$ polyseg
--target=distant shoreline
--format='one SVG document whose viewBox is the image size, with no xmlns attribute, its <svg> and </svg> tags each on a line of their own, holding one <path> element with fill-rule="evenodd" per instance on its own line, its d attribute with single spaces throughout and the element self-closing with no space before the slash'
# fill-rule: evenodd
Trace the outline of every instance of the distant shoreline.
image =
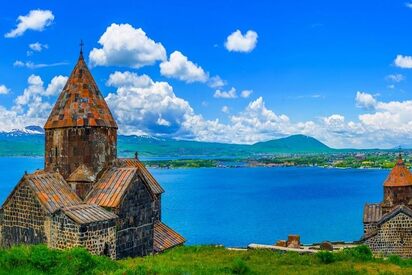
<svg viewBox="0 0 412 275">
<path fill-rule="evenodd" d="M 315 161 L 309 158 L 326 158 L 322 155 L 318 156 L 303 156 L 295 156 L 288 159 L 285 157 L 260 158 L 221 158 L 208 158 L 204 156 L 199 156 L 199 158 L 190 158 L 163 159 L 160 157 L 147 157 L 143 156 L 141 160 L 146 166 L 152 169 L 182 169 L 215 168 L 285 168 L 289 167 L 300 168 L 305 168 L 314 167 L 328 169 L 354 169 L 377 170 L 388 170 L 392 168 L 395 162 L 390 162 L 390 158 L 385 159 L 378 162 L 364 161 L 370 165 L 368 166 L 361 166 L 361 162 L 352 162 L 354 166 L 346 165 L 342 160 L 331 164 L 316 164 L 320 161 Z M 0 158 L 27 158 L 40 159 L 45 157 L 38 155 L 2 155 Z M 348 165 L 350 162 L 346 161 Z M 370 164 L 376 164 L 374 166 Z"/>
</svg>

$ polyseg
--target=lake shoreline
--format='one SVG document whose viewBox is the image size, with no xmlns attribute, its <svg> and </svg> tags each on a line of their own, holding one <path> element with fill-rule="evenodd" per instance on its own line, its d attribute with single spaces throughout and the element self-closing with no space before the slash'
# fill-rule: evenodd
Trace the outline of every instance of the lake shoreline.
<svg viewBox="0 0 412 275">
<path fill-rule="evenodd" d="M 363 167 L 341 166 L 335 166 L 331 165 L 327 166 L 322 165 L 302 164 L 298 165 L 294 164 L 276 164 L 270 163 L 268 164 L 254 159 L 250 160 L 241 160 L 237 159 L 233 160 L 211 158 L 209 159 L 204 158 L 198 159 L 191 158 L 155 160 L 143 156 L 141 160 L 148 168 L 155 169 L 188 169 L 211 168 L 233 169 L 236 168 L 286 168 L 290 167 L 297 168 L 308 168 L 313 167 L 327 169 L 339 169 L 376 170 L 389 170 L 393 167 Z M 0 156 L 0 158 L 28 158 L 39 159 L 44 158 L 43 156 L 23 155 L 14 155 L 10 156 Z M 226 163 L 230 161 L 230 165 Z"/>
</svg>

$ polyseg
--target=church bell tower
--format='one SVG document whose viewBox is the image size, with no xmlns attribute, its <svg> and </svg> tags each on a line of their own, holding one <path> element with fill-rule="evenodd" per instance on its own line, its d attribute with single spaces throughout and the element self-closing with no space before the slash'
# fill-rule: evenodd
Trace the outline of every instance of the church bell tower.
<svg viewBox="0 0 412 275">
<path fill-rule="evenodd" d="M 113 163 L 117 156 L 117 125 L 84 60 L 82 51 L 81 49 L 79 58 L 68 80 L 52 110 L 48 119 L 44 127 L 45 131 L 45 171 L 57 171 L 67 180 L 77 170 L 75 174 L 82 174 L 83 169 L 88 174 L 95 176 L 104 168 Z"/>
</svg>

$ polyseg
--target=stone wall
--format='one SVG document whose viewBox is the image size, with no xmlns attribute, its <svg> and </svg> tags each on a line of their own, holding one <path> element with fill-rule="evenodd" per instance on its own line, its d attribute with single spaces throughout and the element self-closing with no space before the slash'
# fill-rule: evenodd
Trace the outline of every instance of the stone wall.
<svg viewBox="0 0 412 275">
<path fill-rule="evenodd" d="M 152 202 L 153 206 L 154 217 L 154 221 L 160 221 L 161 219 L 161 194 L 159 194 L 155 197 L 157 198 Z"/>
<path fill-rule="evenodd" d="M 60 249 L 64 249 L 81 246 L 80 239 L 80 225 L 75 223 L 63 213 L 60 211 L 53 215 L 51 220 L 50 229 L 50 238 L 49 247 Z"/>
<path fill-rule="evenodd" d="M 96 255 L 104 255 L 114 259 L 116 256 L 116 233 L 115 222 L 114 220 L 95 222 L 87 224 L 77 224 L 63 213 L 61 211 L 53 215 L 51 223 L 51 241 L 49 244 L 50 247 L 60 249 L 66 249 L 79 246 L 85 247 L 90 252 Z"/>
<path fill-rule="evenodd" d="M 23 182 L 8 201 L 3 207 L 3 216 L 1 240 L 0 242 L 2 246 L 8 247 L 14 245 L 23 244 L 35 244 L 47 242 L 44 225 L 46 218 L 46 213 L 29 187 Z"/>
<path fill-rule="evenodd" d="M 117 248 L 117 258 L 131 257 L 136 256 L 145 256 L 153 253 L 153 239 L 154 221 L 152 197 L 145 185 L 143 183 L 141 177 L 136 177 L 130 186 L 125 197 L 116 213 L 119 217 L 117 224 L 117 240 L 116 244 Z"/>
<path fill-rule="evenodd" d="M 365 244 L 369 246 L 374 253 L 375 254 L 386 256 L 391 254 L 395 254 L 404 257 L 412 257 L 412 218 L 402 213 L 400 213 L 377 228 L 378 233 L 365 241 Z"/>
<path fill-rule="evenodd" d="M 377 223 L 364 223 L 364 234 L 366 235 L 373 232 L 377 229 Z"/>
<path fill-rule="evenodd" d="M 384 200 L 382 204 L 382 213 L 383 215 L 389 212 L 395 207 L 399 205 L 403 205 L 410 206 L 409 204 L 412 197 L 412 186 L 392 187 L 385 186 L 384 189 Z"/>
<path fill-rule="evenodd" d="M 67 128 L 47 129 L 45 137 L 46 142 L 45 149 L 45 165 L 46 171 L 59 171 L 65 179 L 81 164 L 84 164 L 91 169 L 94 173 L 98 173 L 105 167 L 113 162 L 117 155 L 117 131 L 115 128 L 95 127 L 82 127 L 80 128 Z"/>
</svg>

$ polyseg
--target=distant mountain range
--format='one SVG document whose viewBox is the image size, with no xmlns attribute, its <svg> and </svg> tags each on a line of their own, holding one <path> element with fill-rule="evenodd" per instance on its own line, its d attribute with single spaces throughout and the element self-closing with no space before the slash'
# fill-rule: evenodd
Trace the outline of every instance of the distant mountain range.
<svg viewBox="0 0 412 275">
<path fill-rule="evenodd" d="M 206 158 L 245 157 L 260 155 L 280 153 L 324 153 L 336 151 L 312 137 L 301 135 L 295 135 L 283 138 L 258 143 L 251 145 L 232 144 L 179 140 L 167 138 L 160 138 L 148 136 L 127 136 L 119 135 L 118 140 L 118 152 L 119 156 L 134 156 L 134 152 L 138 152 L 141 156 L 153 158 L 179 158 L 202 157 Z M 44 153 L 44 131 L 41 127 L 35 126 L 29 126 L 24 129 L 14 130 L 7 132 L 0 132 L 0 156 L 42 156 Z"/>
</svg>

